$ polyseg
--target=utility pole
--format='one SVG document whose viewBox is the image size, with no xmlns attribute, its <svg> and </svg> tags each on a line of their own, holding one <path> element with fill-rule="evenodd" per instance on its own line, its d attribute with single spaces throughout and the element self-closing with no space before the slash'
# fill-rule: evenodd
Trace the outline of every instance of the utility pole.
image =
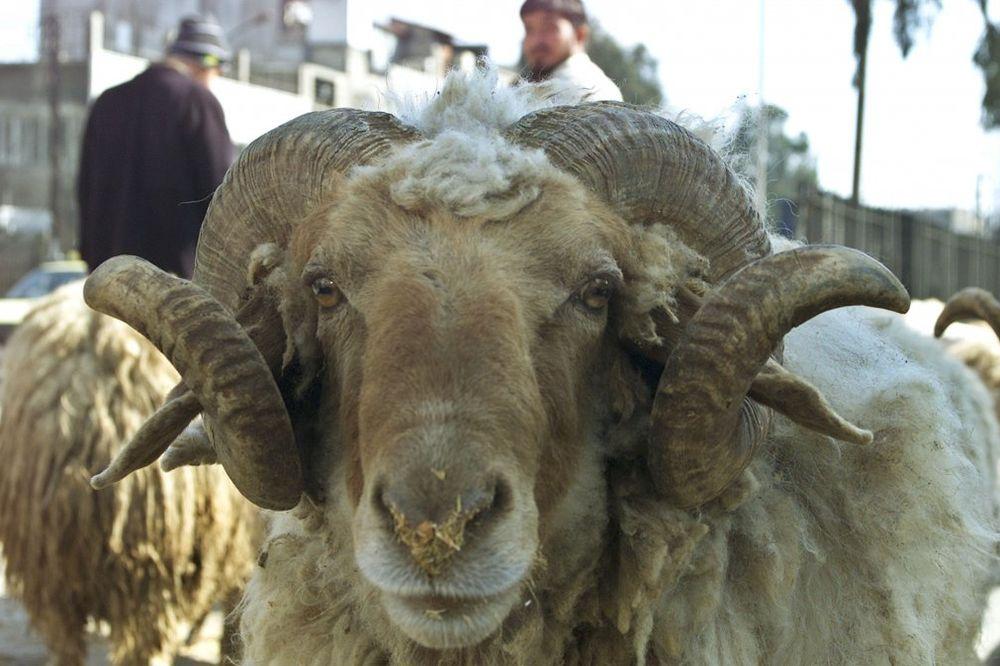
<svg viewBox="0 0 1000 666">
<path fill-rule="evenodd" d="M 61 28 L 58 16 L 52 12 L 44 16 L 42 22 L 42 33 L 45 57 L 47 65 L 47 80 L 49 112 L 48 148 L 49 182 L 49 207 L 52 220 L 52 233 L 56 253 L 63 253 L 73 246 L 70 230 L 66 226 L 61 204 L 62 191 L 61 166 L 63 130 L 61 118 L 61 71 L 60 62 L 61 40 Z"/>
<path fill-rule="evenodd" d="M 856 132 L 854 156 L 854 164 L 851 202 L 855 205 L 859 204 L 860 186 L 860 174 L 862 150 L 866 78 L 866 67 L 867 55 L 871 26 L 871 0 L 852 0 L 856 15 L 856 22 L 854 44 L 855 54 L 857 58 L 857 67 L 854 83 L 858 91 L 856 119 Z"/>
<path fill-rule="evenodd" d="M 854 161 L 851 202 L 856 205 L 859 203 L 860 185 L 860 177 L 865 97 L 865 84 L 867 49 L 860 54 L 858 66 L 858 79 L 857 88 L 858 92 L 856 118 L 856 132 L 854 154 Z"/>
<path fill-rule="evenodd" d="M 983 174 L 978 174 L 976 177 L 975 202 L 975 215 L 979 232 L 982 236 L 985 230 L 984 220 L 982 215 L 981 198 L 981 193 Z"/>
</svg>

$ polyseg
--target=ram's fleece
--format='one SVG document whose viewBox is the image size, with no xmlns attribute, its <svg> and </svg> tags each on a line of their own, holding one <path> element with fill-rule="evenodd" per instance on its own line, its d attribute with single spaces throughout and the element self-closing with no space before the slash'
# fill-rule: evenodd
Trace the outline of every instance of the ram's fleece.
<svg viewBox="0 0 1000 666">
<path fill-rule="evenodd" d="M 690 133 L 647 111 L 609 102 L 552 108 L 522 90 L 497 89 L 490 73 L 448 77 L 440 94 L 404 122 L 389 116 L 341 109 L 299 118 L 248 147 L 214 198 L 200 238 L 194 284 L 172 278 L 133 258 L 108 261 L 87 280 L 87 302 L 134 324 L 165 350 L 183 375 L 188 392 L 151 419 L 168 437 L 137 439 L 94 484 L 113 483 L 157 456 L 199 408 L 205 415 L 201 454 L 217 457 L 246 498 L 277 512 L 242 605 L 242 634 L 247 664 L 492 665 L 975 664 L 973 649 L 997 542 L 995 466 L 1000 434 L 987 392 L 938 342 L 908 330 L 898 316 L 852 303 L 905 311 L 909 297 L 887 270 L 858 252 L 832 247 L 777 248 L 731 169 Z"/>
<path fill-rule="evenodd" d="M 178 376 L 159 352 L 128 326 L 86 307 L 78 283 L 62 288 L 39 303 L 13 333 L 6 348 L 0 440 L 0 534 L 9 592 L 25 604 L 32 626 L 42 635 L 56 663 L 67 666 L 84 664 L 86 656 L 85 630 L 89 621 L 106 622 L 110 631 L 111 659 L 116 664 L 148 664 L 151 658 L 174 654 L 185 636 L 180 633 L 200 621 L 214 604 L 240 592 L 256 556 L 258 518 L 218 469 L 188 467 L 168 475 L 151 467 L 114 489 L 96 493 L 87 485 L 90 474 L 102 468 L 158 406 Z"/>
</svg>

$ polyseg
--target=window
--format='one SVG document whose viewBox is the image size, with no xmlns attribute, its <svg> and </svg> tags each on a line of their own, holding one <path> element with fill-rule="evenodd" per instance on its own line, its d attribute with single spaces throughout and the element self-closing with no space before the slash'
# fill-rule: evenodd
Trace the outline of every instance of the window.
<svg viewBox="0 0 1000 666">
<path fill-rule="evenodd" d="M 314 97 L 316 103 L 328 106 L 335 106 L 336 92 L 335 85 L 331 80 L 316 78 L 314 84 Z"/>
</svg>

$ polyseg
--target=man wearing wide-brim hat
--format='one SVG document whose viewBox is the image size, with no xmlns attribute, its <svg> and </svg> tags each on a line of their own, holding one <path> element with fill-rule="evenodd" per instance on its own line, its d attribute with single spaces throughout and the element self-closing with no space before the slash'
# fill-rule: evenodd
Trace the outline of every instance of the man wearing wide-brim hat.
<svg viewBox="0 0 1000 666">
<path fill-rule="evenodd" d="M 93 104 L 85 132 L 77 185 L 80 220 L 79 244 L 82 257 L 92 269 L 114 254 L 132 254 L 142 257 L 166 270 L 189 278 L 192 269 L 195 244 L 209 202 L 235 155 L 221 106 L 208 87 L 229 55 L 222 28 L 212 20 L 194 17 L 182 20 L 164 58 L 128 82 L 105 91 Z"/>
<path fill-rule="evenodd" d="M 581 91 L 581 98 L 589 101 L 606 100 L 621 101 L 622 97 L 619 89 L 589 57 L 584 50 L 590 34 L 589 22 L 581 0 L 527 0 L 521 5 L 520 14 L 525 30 L 522 50 L 527 69 L 525 76 L 530 82 L 548 81 L 560 86 L 571 86 Z"/>
</svg>

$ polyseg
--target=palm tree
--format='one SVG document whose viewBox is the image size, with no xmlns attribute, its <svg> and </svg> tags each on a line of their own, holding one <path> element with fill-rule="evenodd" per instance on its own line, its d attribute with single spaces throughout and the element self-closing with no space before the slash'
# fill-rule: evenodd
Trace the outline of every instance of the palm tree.
<svg viewBox="0 0 1000 666">
<path fill-rule="evenodd" d="M 859 200 L 860 170 L 863 128 L 866 64 L 872 18 L 872 0 L 848 0 L 854 9 L 856 20 L 854 35 L 854 52 L 857 63 L 853 84 L 858 90 L 853 180 L 851 201 L 856 204 Z M 893 30 L 895 39 L 905 59 L 914 43 L 914 34 L 918 28 L 930 23 L 926 9 L 932 6 L 936 9 L 940 9 L 940 0 L 895 0 L 895 9 Z M 985 16 L 985 4 L 987 0 L 980 0 Z"/>
</svg>

